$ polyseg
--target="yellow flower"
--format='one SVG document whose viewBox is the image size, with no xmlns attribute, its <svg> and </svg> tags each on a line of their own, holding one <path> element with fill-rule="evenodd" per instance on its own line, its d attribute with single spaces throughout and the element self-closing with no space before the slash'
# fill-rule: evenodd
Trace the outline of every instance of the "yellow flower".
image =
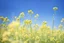
<svg viewBox="0 0 64 43">
<path fill-rule="evenodd" d="M 60 23 L 59 28 L 63 28 L 63 24 L 62 26 Z"/>
<path fill-rule="evenodd" d="M 15 35 L 16 36 L 20 35 L 19 34 L 16 30 Z"/>
<path fill-rule="evenodd" d="M 27 38 L 29 37 L 28 34 L 25 34 L 24 37 Z"/>
<path fill-rule="evenodd" d="M 35 40 L 39 40 L 39 35 L 38 37 L 37 35 Z"/>
<path fill-rule="evenodd" d="M 47 34 L 50 34 L 51 32 L 51 30 L 49 30 L 48 29 Z"/>
<path fill-rule="evenodd" d="M 25 17 L 24 12 L 21 12 L 19 16 L 20 19 L 22 17 L 23 19 L 24 15 Z"/>
<path fill-rule="evenodd" d="M 2 37 L 6 37 L 10 35 L 10 32 L 5 31 L 2 36 Z"/>
<path fill-rule="evenodd" d="M 9 38 L 6 37 L 2 38 L 2 42 L 8 41 L 8 39 Z"/>
<path fill-rule="evenodd" d="M 27 25 L 31 24 L 33 22 L 30 20 L 26 20 L 23 22 Z"/>
<path fill-rule="evenodd" d="M 34 27 L 37 28 L 40 26 L 37 24 L 35 24 Z"/>
<path fill-rule="evenodd" d="M 4 20 L 4 17 L 2 16 L 0 16 L 0 20 Z"/>
<path fill-rule="evenodd" d="M 61 22 L 64 22 L 64 18 L 62 18 Z"/>
<path fill-rule="evenodd" d="M 46 27 L 48 26 L 45 25 L 41 26 L 41 30 L 43 28 L 44 29 L 48 28 Z"/>
<path fill-rule="evenodd" d="M 35 39 L 35 37 L 32 38 Z"/>
<path fill-rule="evenodd" d="M 50 26 L 49 26 L 46 28 L 50 29 Z"/>
<path fill-rule="evenodd" d="M 20 20 L 19 16 L 17 19 L 16 17 L 16 21 L 19 22 Z"/>
<path fill-rule="evenodd" d="M 54 39 L 54 37 L 50 37 L 50 41 L 53 41 Z"/>
<path fill-rule="evenodd" d="M 33 36 L 31 35 L 33 34 L 29 34 L 29 37 Z"/>
<path fill-rule="evenodd" d="M 11 41 L 11 43 L 19 43 L 19 41 L 17 40 L 15 41 Z"/>
<path fill-rule="evenodd" d="M 39 14 L 36 14 L 35 16 L 36 20 L 39 16 Z"/>
<path fill-rule="evenodd" d="M 56 43 L 60 43 L 60 41 L 56 41 Z"/>
<path fill-rule="evenodd" d="M 13 22 L 9 24 L 8 27 L 10 28 L 14 28 L 19 26 L 20 24 L 20 22 L 16 21 L 11 21 Z"/>
<path fill-rule="evenodd" d="M 45 21 L 43 21 L 43 25 L 46 25 L 48 23 Z"/>
<path fill-rule="evenodd" d="M 15 31 L 14 28 L 10 28 L 9 30 L 8 28 L 8 31 L 13 32 Z"/>
<path fill-rule="evenodd" d="M 33 11 L 32 10 L 28 10 L 29 15 L 30 14 L 33 14 Z"/>
<path fill-rule="evenodd" d="M 25 41 L 24 42 L 24 43 L 28 43 L 28 40 L 27 40 Z"/>
<path fill-rule="evenodd" d="M 9 20 L 7 17 L 3 19 L 3 22 L 8 22 Z"/>
<path fill-rule="evenodd" d="M 55 11 L 58 10 L 58 7 L 53 7 L 54 12 Z"/>
</svg>

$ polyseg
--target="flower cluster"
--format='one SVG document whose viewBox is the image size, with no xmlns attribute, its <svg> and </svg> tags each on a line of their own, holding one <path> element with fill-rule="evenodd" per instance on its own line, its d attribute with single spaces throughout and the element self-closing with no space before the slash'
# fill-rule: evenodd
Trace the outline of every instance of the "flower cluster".
<svg viewBox="0 0 64 43">
<path fill-rule="evenodd" d="M 50 26 L 48 26 L 46 21 L 43 22 L 41 26 L 39 26 L 36 22 L 35 26 L 33 23 L 32 25 L 32 20 L 27 19 L 22 22 L 20 22 L 21 17 L 22 18 L 22 20 L 25 15 L 24 12 L 21 13 L 20 14 L 18 17 L 14 17 L 17 18 L 10 23 L 8 24 L 4 24 L 6 25 L 6 29 L 4 26 L 1 25 L 3 25 L 1 22 L 0 26 L 1 26 L 3 27 L 0 27 L 0 43 L 64 43 L 64 31 L 60 30 L 63 29 L 63 25 L 61 24 L 60 24 L 58 29 L 54 29 L 52 30 Z M 33 11 L 31 10 L 28 11 L 29 14 L 33 14 Z M 6 20 L 3 21 L 5 21 L 8 19 L 6 18 L 8 17 L 5 18 L 1 16 L 0 18 L 2 21 L 2 19 L 6 19 Z M 35 16 L 35 19 L 39 17 L 39 16 L 37 13 Z M 63 18 L 62 21 L 64 20 Z M 55 9 L 56 9 L 56 8 L 55 7 Z M 24 24 L 21 24 L 22 23 Z"/>
</svg>

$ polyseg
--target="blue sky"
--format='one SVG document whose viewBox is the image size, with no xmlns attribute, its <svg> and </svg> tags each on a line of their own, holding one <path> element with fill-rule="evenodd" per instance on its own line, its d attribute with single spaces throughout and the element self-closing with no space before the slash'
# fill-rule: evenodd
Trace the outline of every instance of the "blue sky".
<svg viewBox="0 0 64 43">
<path fill-rule="evenodd" d="M 31 10 L 35 11 L 34 12 L 33 16 L 38 13 L 39 14 L 39 18 L 37 22 L 40 26 L 43 21 L 47 21 L 48 23 L 48 25 L 52 26 L 52 17 L 54 13 L 53 9 L 51 9 L 55 6 L 59 7 L 58 8 L 58 9 L 55 16 L 55 26 L 58 26 L 60 24 L 60 20 L 64 17 L 64 1 L 62 0 L 0 0 L 0 16 L 2 16 L 6 17 L 6 16 L 11 20 L 12 20 L 14 16 L 18 16 L 20 13 L 21 12 L 25 12 L 25 16 L 26 14 L 25 19 L 27 18 L 28 19 L 29 18 L 29 14 L 26 12 L 31 9 Z M 34 20 L 34 17 L 31 19 Z"/>
</svg>

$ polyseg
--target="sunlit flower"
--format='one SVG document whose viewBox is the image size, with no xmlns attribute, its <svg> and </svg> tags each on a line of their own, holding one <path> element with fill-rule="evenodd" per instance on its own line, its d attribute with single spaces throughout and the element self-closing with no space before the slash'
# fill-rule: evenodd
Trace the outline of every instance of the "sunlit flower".
<svg viewBox="0 0 64 43">
<path fill-rule="evenodd" d="M 50 26 L 49 26 L 46 28 L 50 29 Z"/>
<path fill-rule="evenodd" d="M 16 18 L 16 21 L 20 21 L 20 18 Z"/>
<path fill-rule="evenodd" d="M 37 24 L 35 24 L 34 27 L 35 30 L 38 30 L 39 29 L 39 25 Z"/>
<path fill-rule="evenodd" d="M 24 37 L 27 38 L 29 37 L 28 34 L 25 34 Z"/>
<path fill-rule="evenodd" d="M 2 16 L 0 16 L 0 19 L 3 20 L 5 18 Z"/>
<path fill-rule="evenodd" d="M 62 18 L 61 22 L 64 22 L 64 18 Z"/>
<path fill-rule="evenodd" d="M 43 25 L 47 24 L 47 22 L 45 21 L 43 21 Z"/>
<path fill-rule="evenodd" d="M 60 41 L 56 41 L 56 43 L 60 43 Z"/>
<path fill-rule="evenodd" d="M 7 21 L 9 21 L 9 19 L 7 17 L 4 18 L 3 16 L 0 16 L 0 20 L 4 21 L 2 24 L 0 24 L 0 41 L 1 43 L 54 43 L 55 42 L 55 43 L 61 43 L 64 42 L 63 40 L 64 40 L 64 30 L 62 31 L 60 29 L 63 29 L 63 24 L 61 24 L 59 25 L 59 29 L 56 28 L 56 29 L 52 30 L 50 26 L 47 26 L 47 22 L 45 20 L 40 27 L 38 24 L 36 24 L 34 25 L 32 24 L 32 20 L 30 19 L 30 20 L 24 20 L 24 24 L 20 25 L 21 24 L 20 19 L 21 17 L 24 17 L 24 12 L 21 12 L 20 15 L 18 17 L 15 17 L 15 20 L 8 24 L 8 25 L 3 23 L 7 23 Z M 32 10 L 30 10 L 27 12 L 31 15 L 33 14 L 33 11 Z M 39 16 L 38 14 L 36 14 L 35 19 L 37 19 Z M 55 7 L 53 9 L 54 9 L 54 11 L 58 9 Z M 62 19 L 62 21 L 61 21 L 63 23 L 64 22 L 64 18 Z M 5 28 L 5 26 L 8 28 Z M 29 29 L 31 29 L 29 30 Z M 2 28 L 1 28 L 2 27 Z M 36 29 L 37 29 L 37 30 Z M 36 31 L 35 31 L 36 30 Z"/>
<path fill-rule="evenodd" d="M 16 41 L 14 40 L 10 42 L 13 43 L 19 43 L 19 41 L 17 39 Z"/>
<path fill-rule="evenodd" d="M 37 28 L 40 26 L 37 24 L 36 23 L 34 27 Z"/>
<path fill-rule="evenodd" d="M 51 32 L 51 30 L 48 30 L 47 33 L 50 34 Z"/>
<path fill-rule="evenodd" d="M 39 35 L 38 37 L 37 35 L 35 40 L 39 40 Z"/>
<path fill-rule="evenodd" d="M 10 35 L 10 32 L 5 31 L 2 36 L 2 37 L 6 37 Z"/>
<path fill-rule="evenodd" d="M 19 16 L 19 18 L 23 17 L 22 18 L 25 16 L 24 12 L 21 12 Z"/>
<path fill-rule="evenodd" d="M 2 38 L 2 42 L 8 41 L 8 39 L 9 38 L 6 37 Z"/>
<path fill-rule="evenodd" d="M 60 28 L 62 29 L 63 27 L 64 26 L 60 24 L 59 27 Z"/>
<path fill-rule="evenodd" d="M 13 22 L 8 25 L 10 29 L 11 28 L 18 27 L 20 24 L 20 22 L 16 21 L 11 21 Z"/>
<path fill-rule="evenodd" d="M 54 12 L 55 11 L 58 10 L 58 7 L 53 7 Z"/>
<path fill-rule="evenodd" d="M 11 20 L 7 19 L 7 23 L 8 22 Z"/>
<path fill-rule="evenodd" d="M 51 36 L 50 41 L 53 41 L 54 39 L 54 37 L 52 37 Z"/>
<path fill-rule="evenodd" d="M 29 15 L 30 14 L 33 14 L 33 11 L 32 10 L 28 10 Z"/>
<path fill-rule="evenodd" d="M 11 29 L 7 29 L 9 30 L 7 31 L 14 32 L 14 28 L 9 28 Z"/>
<path fill-rule="evenodd" d="M 33 22 L 30 20 L 26 20 L 23 22 L 27 25 L 31 24 Z"/>
<path fill-rule="evenodd" d="M 17 32 L 15 32 L 15 36 L 18 36 L 20 34 Z"/>
<path fill-rule="evenodd" d="M 6 22 L 8 18 L 7 17 L 3 19 L 3 22 Z"/>
<path fill-rule="evenodd" d="M 28 40 L 27 40 L 25 41 L 24 42 L 24 43 L 28 43 Z"/>
<path fill-rule="evenodd" d="M 43 29 L 46 29 L 47 27 L 48 26 L 44 25 L 39 28 Z"/>
<path fill-rule="evenodd" d="M 36 13 L 35 18 L 38 18 L 39 16 L 39 14 L 37 14 Z"/>
</svg>

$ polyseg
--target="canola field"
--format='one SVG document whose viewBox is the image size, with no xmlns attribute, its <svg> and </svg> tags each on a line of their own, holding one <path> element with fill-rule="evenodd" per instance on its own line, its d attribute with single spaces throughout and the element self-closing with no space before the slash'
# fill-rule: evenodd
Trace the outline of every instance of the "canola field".
<svg viewBox="0 0 64 43">
<path fill-rule="evenodd" d="M 11 23 L 10 20 L 6 17 L 0 16 L 0 21 L 2 21 L 0 25 L 0 43 L 64 43 L 64 29 L 63 31 L 64 27 L 63 25 L 64 25 L 63 22 L 64 24 L 64 18 L 62 18 L 61 23 L 56 30 L 56 28 L 53 28 L 53 29 L 49 26 L 47 26 L 47 22 L 45 21 L 43 21 L 41 26 L 40 26 L 36 23 L 38 19 L 39 15 L 37 13 L 34 17 L 35 21 L 34 20 L 35 24 L 32 24 L 33 20 L 32 22 L 32 17 L 33 11 L 32 10 L 28 10 L 28 13 L 30 17 L 30 19 L 24 19 L 25 14 L 23 13 L 25 12 L 21 12 L 19 15 L 19 16 L 16 17 L 15 15 L 14 20 L 13 19 Z M 22 19 L 23 19 L 21 23 L 20 20 Z"/>
</svg>

